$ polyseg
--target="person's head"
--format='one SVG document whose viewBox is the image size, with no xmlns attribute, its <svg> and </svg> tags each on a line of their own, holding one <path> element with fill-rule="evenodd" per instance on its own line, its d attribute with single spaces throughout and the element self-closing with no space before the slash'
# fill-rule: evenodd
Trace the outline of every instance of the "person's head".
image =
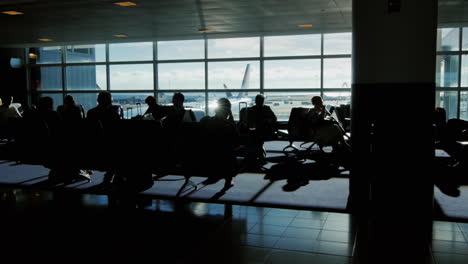
<svg viewBox="0 0 468 264">
<path fill-rule="evenodd" d="M 173 95 L 172 102 L 175 107 L 182 107 L 184 102 L 184 98 L 185 99 L 183 94 L 178 92 Z"/>
<path fill-rule="evenodd" d="M 323 106 L 323 102 L 321 97 L 319 96 L 313 96 L 311 100 L 312 105 L 316 106 L 314 107 L 319 107 Z"/>
<path fill-rule="evenodd" d="M 263 106 L 265 98 L 263 94 L 258 94 L 255 98 L 255 104 L 258 106 Z"/>
<path fill-rule="evenodd" d="M 145 103 L 149 106 L 153 106 L 157 104 L 156 100 L 154 96 L 149 96 L 145 99 Z"/>
<path fill-rule="evenodd" d="M 112 97 L 110 93 L 106 91 L 101 91 L 98 95 L 97 101 L 99 105 L 104 106 L 110 106 L 112 103 Z"/>
<path fill-rule="evenodd" d="M 53 99 L 50 97 L 43 97 L 39 99 L 39 107 L 38 105 L 39 110 L 53 110 Z"/>
<path fill-rule="evenodd" d="M 75 99 L 72 97 L 74 96 L 68 95 L 66 97 L 65 95 L 64 101 L 64 105 L 68 105 L 71 106 L 76 104 Z"/>
<path fill-rule="evenodd" d="M 221 98 L 217 100 L 217 106 L 215 109 L 215 115 L 218 117 L 225 118 L 229 118 L 231 114 L 231 105 L 230 101 L 226 98 Z"/>
</svg>

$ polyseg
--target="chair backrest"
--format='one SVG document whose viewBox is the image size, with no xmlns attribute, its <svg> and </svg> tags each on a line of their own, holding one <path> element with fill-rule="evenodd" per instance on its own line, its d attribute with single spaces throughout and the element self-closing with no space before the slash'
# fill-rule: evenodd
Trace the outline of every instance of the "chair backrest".
<svg viewBox="0 0 468 264">
<path fill-rule="evenodd" d="M 308 112 L 309 112 L 310 108 L 306 108 L 299 107 L 295 108 L 292 108 L 290 114 L 288 124 L 288 132 L 289 140 L 291 141 L 304 140 L 306 139 L 307 131 L 307 124 L 306 120 Z"/>
</svg>

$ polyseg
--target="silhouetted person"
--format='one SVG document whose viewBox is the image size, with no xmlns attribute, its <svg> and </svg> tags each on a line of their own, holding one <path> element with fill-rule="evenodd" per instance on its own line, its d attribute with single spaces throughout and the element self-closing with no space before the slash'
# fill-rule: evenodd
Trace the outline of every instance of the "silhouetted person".
<svg viewBox="0 0 468 264">
<path fill-rule="evenodd" d="M 338 123 L 337 121 L 332 118 L 330 112 L 326 109 L 320 96 L 314 96 L 311 100 L 314 107 L 310 109 L 306 116 L 309 130 L 308 134 L 313 137 L 313 141 L 317 143 L 320 146 L 331 145 L 335 150 L 342 147 L 349 149 L 349 145 L 346 142 L 344 138 L 344 131 Z"/>
<path fill-rule="evenodd" d="M 265 96 L 261 94 L 258 94 L 255 99 L 255 105 L 247 109 L 247 126 L 250 131 L 250 140 L 251 146 L 254 150 L 256 158 L 261 163 L 265 163 L 265 156 L 266 154 L 263 148 L 264 141 L 269 138 L 272 138 L 277 128 L 277 118 L 276 116 L 269 106 L 264 105 Z"/>
<path fill-rule="evenodd" d="M 213 183 L 223 178 L 225 179 L 224 190 L 234 185 L 232 179 L 237 173 L 235 149 L 238 145 L 238 135 L 236 126 L 234 122 L 231 110 L 231 104 L 229 100 L 225 98 L 218 99 L 218 105 L 215 111 L 215 116 L 211 117 L 205 117 L 201 119 L 200 124 L 204 132 L 205 151 L 206 159 L 210 163 L 206 166 L 208 171 L 209 177 L 204 183 Z"/>
<path fill-rule="evenodd" d="M 21 118 L 22 116 L 16 106 L 12 104 L 13 102 L 13 97 L 11 96 L 5 96 L 1 99 L 2 103 L 0 107 L 0 121 L 6 121 L 14 119 Z"/>
<path fill-rule="evenodd" d="M 155 120 L 159 120 L 165 116 L 165 112 L 166 112 L 164 107 L 158 104 L 154 96 L 148 96 L 145 100 L 145 102 L 148 106 L 148 108 L 144 114 L 145 117 L 147 114 L 151 114 Z"/>
<path fill-rule="evenodd" d="M 106 91 L 103 91 L 99 93 L 97 100 L 99 105 L 89 110 L 86 117 L 87 120 L 105 122 L 117 120 L 121 119 L 121 117 L 115 110 L 112 104 L 112 97 L 110 93 Z M 105 184 L 111 183 L 114 177 L 115 172 L 114 170 L 110 170 L 105 173 L 103 181 L 104 185 Z"/>
<path fill-rule="evenodd" d="M 74 96 L 68 95 L 64 98 L 64 104 L 58 107 L 57 111 L 62 119 L 62 120 L 67 121 L 71 121 L 80 120 L 84 119 L 85 116 L 83 107 L 77 103 L 73 97 Z"/>
<path fill-rule="evenodd" d="M 186 110 L 183 105 L 185 98 L 182 93 L 174 93 L 172 100 L 173 105 L 166 108 L 167 116 L 162 119 L 162 123 L 163 127 L 171 128 L 175 128 L 179 127 L 182 122 L 192 122 L 196 120 L 194 115 L 191 110 Z"/>
</svg>

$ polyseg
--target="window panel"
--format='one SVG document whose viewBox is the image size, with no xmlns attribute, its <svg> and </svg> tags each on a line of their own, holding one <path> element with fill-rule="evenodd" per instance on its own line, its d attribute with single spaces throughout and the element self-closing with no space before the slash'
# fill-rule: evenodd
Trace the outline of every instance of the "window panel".
<svg viewBox="0 0 468 264">
<path fill-rule="evenodd" d="M 460 105 L 460 119 L 467 120 L 468 122 L 468 91 L 463 91 L 465 92 L 461 92 Z"/>
<path fill-rule="evenodd" d="M 51 97 L 53 101 L 53 109 L 57 109 L 57 107 L 63 104 L 63 98 L 62 93 L 39 93 L 41 94 L 36 94 L 33 98 L 33 105 L 34 103 L 37 107 L 39 104 L 39 99 L 45 97 Z"/>
<path fill-rule="evenodd" d="M 458 87 L 458 55 L 439 55 L 436 59 L 436 87 Z"/>
<path fill-rule="evenodd" d="M 259 61 L 242 61 L 240 62 L 212 62 L 208 63 L 208 88 L 211 89 L 260 89 L 260 78 Z"/>
<path fill-rule="evenodd" d="M 287 93 L 281 92 L 266 92 L 265 95 L 265 105 L 270 106 L 272 110 L 278 118 L 278 121 L 288 121 L 290 114 L 292 108 L 297 107 L 312 108 L 311 97 L 321 95 L 317 92 L 291 92 Z"/>
<path fill-rule="evenodd" d="M 332 34 L 324 34 L 324 55 L 345 54 L 351 54 L 352 44 L 352 33 L 334 33 Z"/>
<path fill-rule="evenodd" d="M 441 107 L 445 109 L 447 115 L 447 119 L 455 118 L 457 117 L 458 97 L 458 92 L 454 91 L 438 91 L 440 92 L 436 92 L 436 107 Z"/>
<path fill-rule="evenodd" d="M 351 92 L 328 92 L 323 94 L 323 99 L 324 105 L 338 106 L 343 105 L 351 104 Z"/>
<path fill-rule="evenodd" d="M 162 63 L 158 64 L 158 72 L 159 74 L 158 78 L 159 90 L 170 90 L 193 89 L 205 89 L 205 68 L 204 63 L 200 63 Z"/>
<path fill-rule="evenodd" d="M 320 59 L 306 59 L 302 60 L 284 60 L 264 61 L 264 86 L 266 89 L 287 88 L 320 88 Z"/>
<path fill-rule="evenodd" d="M 127 43 L 109 44 L 109 60 L 113 62 L 118 61 L 148 61 L 153 60 L 153 42 L 137 42 L 135 43 Z"/>
<path fill-rule="evenodd" d="M 62 48 L 60 47 L 40 47 L 38 48 L 30 48 L 29 51 L 29 63 L 32 64 L 58 64 L 62 62 Z M 36 56 L 35 58 L 33 57 Z"/>
<path fill-rule="evenodd" d="M 130 64 L 128 65 L 110 65 L 110 90 L 154 90 L 153 64 Z"/>
<path fill-rule="evenodd" d="M 463 28 L 462 35 L 463 36 L 462 39 L 462 50 L 468 50 L 468 28 Z"/>
<path fill-rule="evenodd" d="M 462 55 L 461 76 L 461 86 L 464 87 L 468 87 L 468 55 Z"/>
<path fill-rule="evenodd" d="M 281 36 L 276 36 L 264 37 L 264 56 L 268 57 L 271 56 L 297 56 L 316 55 L 320 55 L 321 51 L 321 34 L 314 34 L 312 35 L 303 35 Z"/>
<path fill-rule="evenodd" d="M 255 37 L 251 38 L 239 38 L 217 39 L 208 39 L 208 58 L 228 58 L 251 57 L 258 57 L 260 54 L 260 37 Z"/>
<path fill-rule="evenodd" d="M 459 49 L 459 29 L 457 28 L 440 28 L 438 29 L 437 30 L 437 51 L 458 51 Z"/>
<path fill-rule="evenodd" d="M 106 53 L 105 44 L 99 44 L 97 45 L 71 45 L 66 47 L 66 63 L 74 63 L 95 62 L 106 62 Z"/>
<path fill-rule="evenodd" d="M 334 58 L 332 59 L 324 59 L 324 66 L 323 81 L 324 81 L 323 88 L 351 88 L 351 58 Z"/>
<path fill-rule="evenodd" d="M 149 96 L 154 94 L 152 93 L 112 93 L 113 105 L 121 105 L 123 110 L 124 118 L 129 119 L 139 114 L 144 114 L 147 109 L 147 104 L 146 106 L 145 99 Z M 137 109 L 137 103 L 141 103 L 141 109 L 139 106 Z"/>
<path fill-rule="evenodd" d="M 66 75 L 67 83 L 67 90 L 107 90 L 106 73 L 106 65 L 87 65 L 85 66 L 66 66 L 67 77 Z"/>
<path fill-rule="evenodd" d="M 158 54 L 158 60 L 170 60 L 193 59 L 204 59 L 204 40 L 182 40 L 180 41 L 158 41 L 157 44 L 158 51 L 157 56 Z"/>
<path fill-rule="evenodd" d="M 32 91 L 58 91 L 62 90 L 62 67 L 38 67 L 36 68 L 31 68 L 31 83 Z"/>
</svg>

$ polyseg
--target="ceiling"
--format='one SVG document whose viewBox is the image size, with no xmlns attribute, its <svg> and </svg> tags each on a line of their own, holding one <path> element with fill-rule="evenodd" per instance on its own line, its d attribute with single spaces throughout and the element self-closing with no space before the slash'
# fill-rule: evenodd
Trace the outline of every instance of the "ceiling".
<svg viewBox="0 0 468 264">
<path fill-rule="evenodd" d="M 38 44 L 38 38 L 49 38 L 55 41 L 51 44 L 114 41 L 123 41 L 115 38 L 113 34 L 128 34 L 125 40 L 154 39 L 202 38 L 204 34 L 197 31 L 203 27 L 214 31 L 205 35 L 210 37 L 234 35 L 269 34 L 327 32 L 351 30 L 352 0 L 133 0 L 138 5 L 130 7 L 121 7 L 108 0 L 0 0 L 0 11 L 15 10 L 21 12 L 25 15 L 13 16 L 0 14 L 0 46 Z M 444 25 L 468 22 L 468 0 L 439 0 L 439 24 Z M 301 24 L 313 24 L 312 28 L 297 28 Z"/>
</svg>

